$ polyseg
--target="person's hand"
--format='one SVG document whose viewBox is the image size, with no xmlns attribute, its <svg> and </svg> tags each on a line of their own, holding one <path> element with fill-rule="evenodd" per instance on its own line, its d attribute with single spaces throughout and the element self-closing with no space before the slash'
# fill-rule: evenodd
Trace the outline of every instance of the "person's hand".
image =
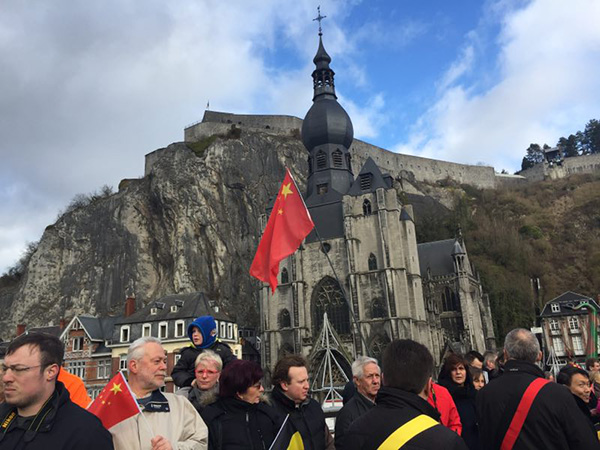
<svg viewBox="0 0 600 450">
<path fill-rule="evenodd" d="M 158 435 L 151 439 L 152 450 L 173 450 L 173 449 L 170 443 L 165 437 Z"/>
</svg>

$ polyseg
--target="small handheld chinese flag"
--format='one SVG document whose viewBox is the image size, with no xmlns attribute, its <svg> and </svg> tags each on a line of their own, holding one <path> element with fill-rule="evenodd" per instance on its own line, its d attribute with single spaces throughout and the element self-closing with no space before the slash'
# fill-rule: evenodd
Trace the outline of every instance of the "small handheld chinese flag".
<svg viewBox="0 0 600 450">
<path fill-rule="evenodd" d="M 304 239 L 314 227 L 313 222 L 289 170 L 286 168 L 286 175 L 280 189 L 250 269 L 250 274 L 256 278 L 269 284 L 274 294 L 277 284 L 277 276 L 279 272 L 279 262 L 296 251 Z"/>
<path fill-rule="evenodd" d="M 122 373 L 120 372 L 114 376 L 104 388 L 99 395 L 90 405 L 87 410 L 95 415 L 101 420 L 104 427 L 108 429 L 121 422 L 141 412 L 139 406 L 130 389 Z"/>
</svg>

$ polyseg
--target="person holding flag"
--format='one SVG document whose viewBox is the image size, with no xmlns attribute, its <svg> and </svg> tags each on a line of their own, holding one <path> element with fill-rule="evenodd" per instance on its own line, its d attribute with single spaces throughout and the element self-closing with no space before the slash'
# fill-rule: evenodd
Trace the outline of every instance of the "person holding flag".
<svg viewBox="0 0 600 450">
<path fill-rule="evenodd" d="M 90 411 L 102 411 L 99 416 L 112 433 L 115 450 L 206 450 L 208 443 L 208 433 L 206 425 L 192 405 L 185 397 L 160 391 L 167 375 L 166 353 L 159 339 L 152 337 L 142 337 L 133 342 L 129 348 L 127 357 L 129 386 L 121 374 L 111 380 L 99 398 L 89 407 Z M 116 400 L 123 393 L 123 398 Z"/>
<path fill-rule="evenodd" d="M 296 251 L 304 239 L 314 227 L 314 224 L 289 169 L 286 169 L 286 174 L 274 204 L 273 209 L 269 218 L 250 269 L 250 274 L 256 278 L 270 285 L 273 294 L 277 286 L 277 278 L 279 271 L 279 265 L 281 261 Z"/>
</svg>

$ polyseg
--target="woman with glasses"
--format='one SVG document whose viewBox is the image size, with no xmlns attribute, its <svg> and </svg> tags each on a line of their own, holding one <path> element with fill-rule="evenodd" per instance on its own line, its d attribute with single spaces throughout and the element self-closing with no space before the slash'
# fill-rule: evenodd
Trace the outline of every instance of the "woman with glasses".
<svg viewBox="0 0 600 450">
<path fill-rule="evenodd" d="M 235 360 L 228 364 L 222 372 L 219 382 L 219 399 L 211 405 L 205 408 L 202 415 L 209 429 L 209 450 L 240 450 L 245 449 L 268 450 L 276 435 L 279 430 L 281 423 L 279 417 L 273 408 L 262 401 L 262 396 L 264 389 L 261 382 L 263 372 L 259 365 L 254 362 L 243 360 Z"/>
<path fill-rule="evenodd" d="M 181 395 L 185 395 L 202 417 L 205 408 L 217 400 L 219 385 L 219 379 L 222 369 L 222 359 L 218 354 L 210 350 L 206 350 L 197 356 L 195 363 L 194 378 L 191 386 L 180 389 L 177 393 Z"/>
</svg>

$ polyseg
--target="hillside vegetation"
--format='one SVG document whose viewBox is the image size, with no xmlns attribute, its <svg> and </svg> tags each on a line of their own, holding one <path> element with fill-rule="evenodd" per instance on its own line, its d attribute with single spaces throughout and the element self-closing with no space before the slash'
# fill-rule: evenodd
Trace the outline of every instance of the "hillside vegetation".
<svg viewBox="0 0 600 450">
<path fill-rule="evenodd" d="M 458 223 L 462 229 L 470 257 L 481 277 L 484 290 L 489 293 L 497 338 L 501 339 L 514 326 L 532 326 L 538 313 L 546 302 L 568 290 L 595 298 L 600 292 L 600 175 L 578 175 L 566 179 L 534 183 L 514 189 L 478 190 L 468 186 L 455 187 L 456 203 L 454 210 L 441 217 L 431 214 L 416 225 L 422 227 L 421 236 L 440 239 L 453 236 Z"/>
</svg>

